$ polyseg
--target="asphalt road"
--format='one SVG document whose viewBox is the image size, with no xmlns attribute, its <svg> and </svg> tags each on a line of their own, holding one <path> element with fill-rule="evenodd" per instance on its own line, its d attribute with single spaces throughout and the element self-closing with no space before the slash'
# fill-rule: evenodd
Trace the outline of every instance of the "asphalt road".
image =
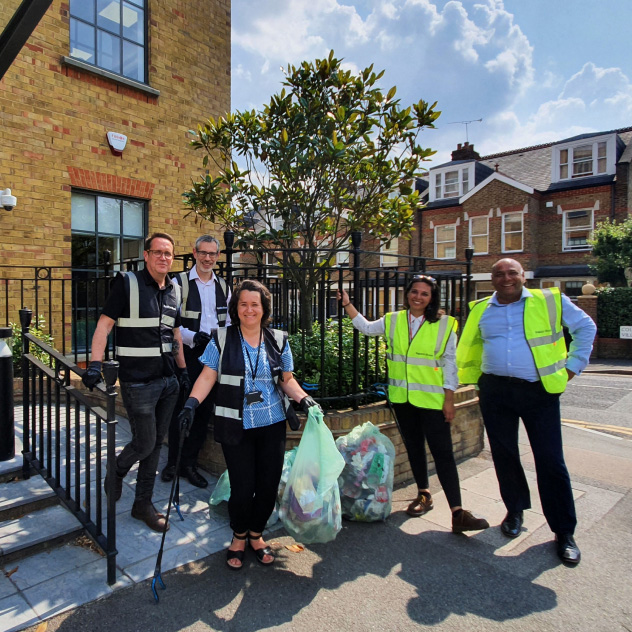
<svg viewBox="0 0 632 632">
<path fill-rule="evenodd" d="M 569 423 L 574 423 L 581 427 L 622 437 L 632 439 L 632 375 L 585 374 L 575 378 L 569 383 L 565 393 L 561 396 L 562 418 Z"/>
</svg>

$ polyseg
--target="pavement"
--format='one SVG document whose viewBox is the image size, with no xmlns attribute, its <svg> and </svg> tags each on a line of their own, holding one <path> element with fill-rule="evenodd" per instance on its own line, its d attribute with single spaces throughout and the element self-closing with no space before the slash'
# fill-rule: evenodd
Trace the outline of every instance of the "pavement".
<svg viewBox="0 0 632 632">
<path fill-rule="evenodd" d="M 565 453 L 572 480 L 579 521 L 576 538 L 584 556 L 577 568 L 561 565 L 539 503 L 532 457 L 526 436 L 520 435 L 520 449 L 532 492 L 533 507 L 525 513 L 524 533 L 510 541 L 497 528 L 505 514 L 488 449 L 459 465 L 464 506 L 491 523 L 489 530 L 458 535 L 451 534 L 449 509 L 435 475 L 430 481 L 436 508 L 421 518 L 409 518 L 404 510 L 415 494 L 414 484 L 394 490 L 392 515 L 384 522 L 367 524 L 344 521 L 342 530 L 332 543 L 307 545 L 299 553 L 286 548 L 295 542 L 281 527 L 266 536 L 278 548 L 276 565 L 267 569 L 257 564 L 253 554 L 247 555 L 243 571 L 229 572 L 223 551 L 230 539 L 225 503 L 209 511 L 207 503 L 210 490 L 184 489 L 184 522 L 172 521 L 162 565 L 166 590 L 159 590 L 160 602 L 155 602 L 149 586 L 160 538 L 129 516 L 134 482 L 126 483 L 118 523 L 119 572 L 117 584 L 109 588 L 105 581 L 105 560 L 88 547 L 74 544 L 38 554 L 38 559 L 18 562 L 0 578 L 0 629 L 40 631 L 39 625 L 46 620 L 47 631 L 204 631 L 208 630 L 248 632 L 257 630 L 350 631 L 384 630 L 495 631 L 632 631 L 632 523 L 632 440 L 564 424 Z M 632 363 L 594 362 L 591 371 L 632 374 Z M 157 481 L 158 506 L 165 506 L 170 486 Z"/>
</svg>

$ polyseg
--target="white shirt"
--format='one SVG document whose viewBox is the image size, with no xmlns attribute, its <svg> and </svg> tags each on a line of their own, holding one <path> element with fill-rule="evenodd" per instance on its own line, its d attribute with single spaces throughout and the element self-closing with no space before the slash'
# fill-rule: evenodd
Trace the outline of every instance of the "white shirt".
<svg viewBox="0 0 632 632">
<path fill-rule="evenodd" d="M 438 361 L 443 370 L 444 381 L 443 388 L 453 391 L 456 391 L 458 387 L 458 376 L 456 364 L 456 351 L 457 337 L 453 330 L 451 331 L 443 355 Z M 375 321 L 368 321 L 362 314 L 358 313 L 356 317 L 352 319 L 353 326 L 365 335 L 376 336 L 385 334 L 385 327 L 384 316 Z M 417 332 L 423 321 L 423 316 L 416 318 L 411 316 L 409 320 L 411 333 L 413 337 Z"/>
<path fill-rule="evenodd" d="M 213 272 L 209 281 L 205 282 L 200 279 L 197 270 L 197 266 L 194 266 L 189 273 L 188 278 L 191 280 L 195 279 L 197 287 L 201 300 L 201 308 L 200 331 L 208 333 L 213 329 L 218 327 L 218 323 L 216 305 L 216 293 L 214 285 L 218 280 L 214 272 Z M 195 347 L 193 340 L 196 332 L 190 330 L 181 326 L 181 331 L 183 343 L 188 345 L 192 348 Z M 230 288 L 226 297 L 227 304 L 229 302 L 231 295 Z M 230 317 L 227 313 L 226 326 L 231 324 Z"/>
</svg>

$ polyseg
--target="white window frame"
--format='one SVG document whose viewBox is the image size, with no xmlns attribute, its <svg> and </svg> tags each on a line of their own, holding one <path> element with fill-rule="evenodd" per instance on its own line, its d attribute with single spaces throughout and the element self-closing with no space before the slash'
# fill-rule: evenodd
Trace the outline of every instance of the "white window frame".
<svg viewBox="0 0 632 632">
<path fill-rule="evenodd" d="M 489 215 L 478 215 L 480 216 L 470 217 L 469 220 L 469 247 L 474 249 L 474 255 L 481 255 L 489 253 Z M 484 233 L 480 233 L 474 234 L 473 223 L 477 220 L 485 220 L 486 224 L 485 231 Z M 485 250 L 477 251 L 474 246 L 474 237 L 485 237 L 486 241 L 486 246 Z"/>
<path fill-rule="evenodd" d="M 501 250 L 503 253 L 524 252 L 524 211 L 519 211 L 517 212 L 510 212 L 502 214 L 502 241 Z M 515 234 L 520 232 L 521 238 L 521 249 L 507 249 L 506 244 L 506 235 L 509 234 Z M 512 231 L 509 233 L 506 230 L 506 224 L 509 217 L 514 217 L 520 215 L 521 227 L 520 231 Z"/>
<path fill-rule="evenodd" d="M 443 199 L 451 199 L 458 198 L 467 193 L 473 188 L 474 178 L 474 170 L 475 162 L 464 165 L 450 165 L 435 171 L 431 169 L 432 179 L 432 186 L 430 187 L 429 198 L 430 202 Z M 447 180 L 447 175 L 457 173 L 457 182 L 452 179 L 449 183 Z M 448 194 L 446 190 L 448 186 L 452 187 Z"/>
<path fill-rule="evenodd" d="M 380 267 L 394 267 L 399 265 L 399 257 L 392 256 L 392 254 L 399 254 L 399 249 L 398 238 L 392 238 L 390 242 L 380 244 Z"/>
<path fill-rule="evenodd" d="M 551 177 L 553 182 L 580 180 L 582 178 L 600 175 L 614 175 L 616 171 L 616 134 L 612 134 L 579 140 L 569 144 L 555 146 L 553 150 L 552 171 Z M 575 173 L 575 168 L 579 163 L 575 158 L 575 151 L 588 147 L 591 147 L 592 167 L 589 173 Z M 565 167 L 566 173 L 562 173 Z M 602 154 L 600 157 L 600 149 Z"/>
<path fill-rule="evenodd" d="M 592 246 L 589 243 L 577 245 L 569 245 L 569 233 L 576 231 L 585 231 L 589 226 L 589 231 L 590 233 L 588 238 L 592 238 L 592 232 L 594 229 L 594 211 L 591 207 L 586 209 L 578 209 L 563 211 L 562 249 L 564 252 L 577 251 L 588 251 L 592 250 Z M 590 220 L 587 224 L 581 227 L 577 227 L 569 228 L 568 223 L 569 219 L 572 219 L 573 214 L 579 214 L 581 213 L 585 213 L 589 216 Z"/>
<path fill-rule="evenodd" d="M 456 251 L 457 223 L 450 224 L 438 225 L 434 227 L 434 259 L 442 259 L 446 260 L 451 259 L 456 259 Z M 448 244 L 453 242 L 454 246 L 454 256 L 445 256 L 443 257 L 439 256 L 438 248 L 440 244 Z M 449 228 L 453 228 L 453 239 L 438 241 L 438 231 L 441 230 Z"/>
</svg>

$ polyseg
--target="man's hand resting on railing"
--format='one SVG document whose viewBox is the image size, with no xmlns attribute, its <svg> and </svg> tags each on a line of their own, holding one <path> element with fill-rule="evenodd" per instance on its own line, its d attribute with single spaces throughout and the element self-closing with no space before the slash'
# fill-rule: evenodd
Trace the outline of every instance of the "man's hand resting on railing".
<svg viewBox="0 0 632 632">
<path fill-rule="evenodd" d="M 102 367 L 102 363 L 98 361 L 91 361 L 82 376 L 82 382 L 91 392 L 95 386 L 103 381 L 103 379 L 101 371 Z"/>
</svg>

